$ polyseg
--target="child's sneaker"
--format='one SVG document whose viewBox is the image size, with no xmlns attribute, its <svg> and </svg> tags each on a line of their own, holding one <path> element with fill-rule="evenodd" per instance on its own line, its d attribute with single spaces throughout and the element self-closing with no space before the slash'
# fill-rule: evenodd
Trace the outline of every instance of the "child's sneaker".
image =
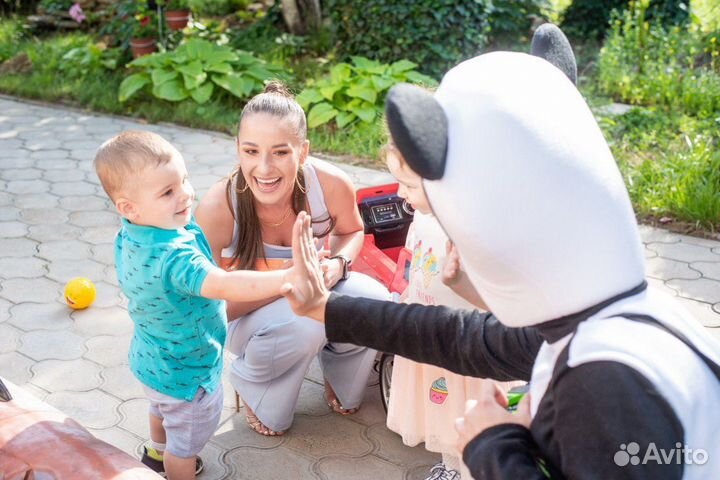
<svg viewBox="0 0 720 480">
<path fill-rule="evenodd" d="M 430 475 L 424 480 L 460 480 L 460 474 L 455 470 L 447 469 L 447 467 L 441 462 L 432 467 L 430 471 Z"/>
<path fill-rule="evenodd" d="M 145 445 L 141 462 L 146 466 L 160 475 L 166 478 L 162 457 L 154 449 L 150 453 Z M 196 468 L 195 475 L 200 474 L 204 468 L 203 460 L 199 457 L 196 457 Z"/>
</svg>

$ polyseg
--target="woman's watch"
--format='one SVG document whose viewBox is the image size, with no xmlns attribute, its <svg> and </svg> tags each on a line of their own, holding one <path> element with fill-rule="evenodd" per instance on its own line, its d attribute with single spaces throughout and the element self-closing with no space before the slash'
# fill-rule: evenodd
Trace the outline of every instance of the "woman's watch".
<svg viewBox="0 0 720 480">
<path fill-rule="evenodd" d="M 338 254 L 327 258 L 328 260 L 337 259 L 341 259 L 343 267 L 342 268 L 342 273 L 341 280 L 346 280 L 349 276 L 350 271 L 350 267 L 352 263 L 351 259 L 347 256 L 342 254 Z"/>
</svg>

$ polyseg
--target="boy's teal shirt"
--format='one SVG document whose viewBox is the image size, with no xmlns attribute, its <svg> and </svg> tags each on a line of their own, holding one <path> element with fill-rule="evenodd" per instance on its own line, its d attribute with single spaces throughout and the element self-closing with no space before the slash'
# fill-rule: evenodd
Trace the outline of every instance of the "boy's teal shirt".
<svg viewBox="0 0 720 480">
<path fill-rule="evenodd" d="M 168 230 L 152 227 L 135 225 L 124 219 L 115 241 L 115 263 L 120 287 L 129 300 L 128 310 L 135 326 L 129 353 L 129 367 L 140 381 L 151 388 L 172 397 L 192 401 L 199 386 L 211 393 L 221 382 L 223 347 L 227 331 L 227 325 L 224 301 L 207 299 L 200 296 L 201 286 L 210 269 L 215 267 L 208 242 L 193 218 L 186 227 L 175 230 Z"/>
</svg>

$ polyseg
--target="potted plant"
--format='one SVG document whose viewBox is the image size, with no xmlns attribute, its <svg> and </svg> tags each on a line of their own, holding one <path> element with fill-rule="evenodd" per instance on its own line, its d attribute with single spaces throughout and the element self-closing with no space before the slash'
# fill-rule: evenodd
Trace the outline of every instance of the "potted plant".
<svg viewBox="0 0 720 480">
<path fill-rule="evenodd" d="M 170 30 L 182 30 L 188 24 L 190 12 L 187 0 L 167 0 L 164 7 L 165 11 L 164 13 L 166 22 Z"/>
<path fill-rule="evenodd" d="M 130 43 L 133 59 L 156 51 L 157 47 L 157 38 L 158 34 L 157 27 L 157 16 L 151 12 L 143 12 L 136 15 L 134 19 L 134 27 L 131 36 Z"/>
</svg>

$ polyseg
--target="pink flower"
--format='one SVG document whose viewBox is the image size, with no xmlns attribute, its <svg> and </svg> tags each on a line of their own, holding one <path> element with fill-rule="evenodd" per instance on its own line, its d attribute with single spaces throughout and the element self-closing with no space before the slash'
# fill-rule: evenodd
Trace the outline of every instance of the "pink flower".
<svg viewBox="0 0 720 480">
<path fill-rule="evenodd" d="M 86 17 L 81 7 L 78 3 L 74 3 L 71 7 L 68 12 L 71 18 L 78 23 L 82 23 L 82 21 L 86 19 Z"/>
</svg>

